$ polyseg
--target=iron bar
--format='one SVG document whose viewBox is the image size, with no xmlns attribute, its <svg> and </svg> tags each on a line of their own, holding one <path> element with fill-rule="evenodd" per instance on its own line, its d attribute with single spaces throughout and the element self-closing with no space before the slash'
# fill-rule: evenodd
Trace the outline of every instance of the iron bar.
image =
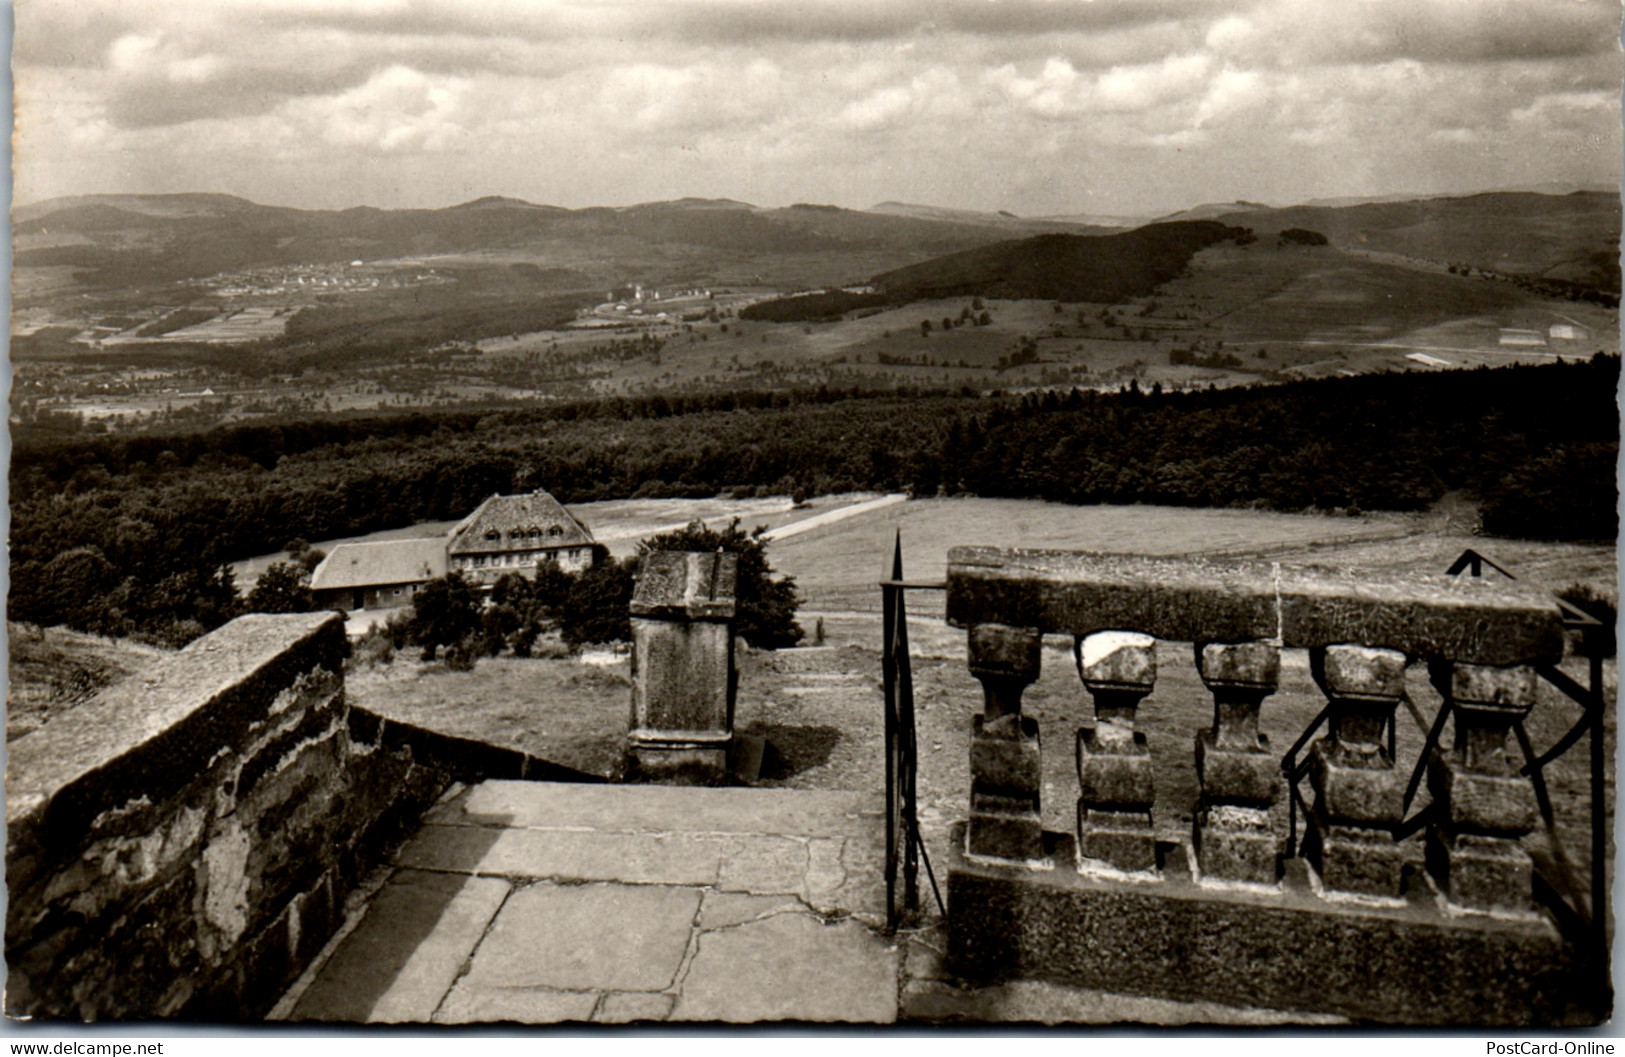
<svg viewBox="0 0 1625 1057">
<path fill-rule="evenodd" d="M 1433 723 L 1428 732 L 1425 742 L 1408 783 L 1402 805 L 1402 813 L 1408 811 L 1419 788 L 1429 760 L 1441 737 L 1445 723 L 1451 711 L 1451 702 L 1447 697 L 1442 703 Z M 1409 700 L 1408 693 L 1405 699 Z"/>
<path fill-rule="evenodd" d="M 1555 814 L 1543 774 L 1538 768 L 1529 774 L 1535 792 L 1537 804 L 1545 826 L 1554 861 L 1561 876 L 1565 899 L 1573 903 L 1573 907 L 1588 923 L 1595 924 L 1596 914 L 1585 906 L 1586 901 L 1578 889 L 1556 828 Z M 1526 760 L 1532 759 L 1534 755 L 1528 735 L 1521 719 L 1513 723 L 1513 729 Z"/>
</svg>

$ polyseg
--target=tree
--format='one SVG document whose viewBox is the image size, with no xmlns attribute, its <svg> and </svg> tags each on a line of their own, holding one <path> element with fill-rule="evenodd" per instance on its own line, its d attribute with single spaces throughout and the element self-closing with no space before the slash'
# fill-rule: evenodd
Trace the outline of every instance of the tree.
<svg viewBox="0 0 1625 1057">
<path fill-rule="evenodd" d="M 309 611 L 313 604 L 308 573 L 301 565 L 290 562 L 273 562 L 258 579 L 246 598 L 246 607 L 249 612 L 270 613 L 293 613 Z"/>
<path fill-rule="evenodd" d="M 610 558 L 604 558 L 572 578 L 561 611 L 561 637 L 566 645 L 574 649 L 586 644 L 631 640 L 629 609 L 633 591 L 634 559 L 618 562 Z"/>
<path fill-rule="evenodd" d="M 477 588 L 459 573 L 453 572 L 446 576 L 427 582 L 413 598 L 410 631 L 412 644 L 423 647 L 422 660 L 433 661 L 439 647 L 453 645 L 481 630 L 480 600 Z"/>
<path fill-rule="evenodd" d="M 774 580 L 766 552 L 765 525 L 748 534 L 739 528 L 739 521 L 736 517 L 725 530 L 709 529 L 697 520 L 682 529 L 651 538 L 639 543 L 639 555 L 658 550 L 712 552 L 720 550 L 738 555 L 735 626 L 738 634 L 748 643 L 759 648 L 774 649 L 793 646 L 803 638 L 803 630 L 794 618 L 800 600 L 792 577 L 784 576 Z"/>
</svg>

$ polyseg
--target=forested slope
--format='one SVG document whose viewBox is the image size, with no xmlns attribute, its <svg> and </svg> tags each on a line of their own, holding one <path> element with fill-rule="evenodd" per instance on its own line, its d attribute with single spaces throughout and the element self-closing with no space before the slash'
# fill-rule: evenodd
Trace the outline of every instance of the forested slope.
<svg viewBox="0 0 1625 1057">
<path fill-rule="evenodd" d="M 1543 538 L 1611 538 L 1616 534 L 1617 356 L 1586 363 L 1429 374 L 1380 375 L 1181 394 L 1143 392 L 1000 395 L 834 391 L 613 399 L 527 410 L 302 420 L 193 433 L 57 440 L 17 437 L 12 464 L 11 618 L 179 642 L 231 617 L 237 600 L 222 563 L 278 549 L 291 538 L 325 539 L 463 515 L 490 494 L 546 487 L 566 503 L 618 497 L 870 489 L 1094 502 L 1418 510 L 1453 488 L 1478 495 L 1486 531 Z"/>
</svg>

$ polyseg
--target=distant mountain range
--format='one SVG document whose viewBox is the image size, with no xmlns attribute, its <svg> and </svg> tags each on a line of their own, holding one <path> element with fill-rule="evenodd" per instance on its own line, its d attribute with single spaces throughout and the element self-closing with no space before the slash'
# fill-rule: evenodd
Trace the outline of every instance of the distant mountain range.
<svg viewBox="0 0 1625 1057">
<path fill-rule="evenodd" d="M 1084 216 L 1032 218 L 894 202 L 859 211 L 815 203 L 768 209 L 729 199 L 688 198 L 630 206 L 570 209 L 494 195 L 445 208 L 308 210 L 262 205 L 228 194 L 76 196 L 19 206 L 13 210 L 15 266 L 68 268 L 79 285 L 112 286 L 175 281 L 252 268 L 309 263 L 467 257 L 502 262 L 532 262 L 590 286 L 619 280 L 668 281 L 669 276 L 756 275 L 763 284 L 789 284 L 806 273 L 842 281 L 877 275 L 887 283 L 913 287 L 954 286 L 962 269 L 1024 288 L 1033 277 L 1076 266 L 1094 278 L 1039 282 L 1035 289 L 1093 288 L 1104 275 L 1091 253 L 1076 254 L 1067 241 L 1032 241 L 1029 248 L 1040 260 L 1027 271 L 997 245 L 1044 236 L 1103 236 L 1101 246 L 1115 247 L 1117 269 L 1135 270 L 1132 254 L 1144 252 L 1161 261 L 1170 233 L 1124 240 L 1143 218 Z M 1620 197 L 1611 190 L 1579 190 L 1557 195 L 1519 191 L 1453 197 L 1329 201 L 1282 208 L 1252 202 L 1206 203 L 1157 220 L 1153 227 L 1204 222 L 1252 228 L 1262 236 L 1295 226 L 1321 232 L 1338 248 L 1384 252 L 1504 272 L 1558 278 L 1619 291 Z"/>
<path fill-rule="evenodd" d="M 753 270 L 772 277 L 774 260 L 789 255 L 823 254 L 853 262 L 840 278 L 858 279 L 875 265 L 894 265 L 1024 234 L 1101 230 L 1085 225 L 1003 218 L 993 224 L 974 214 L 912 215 L 905 211 L 860 211 L 808 203 L 770 210 L 731 200 L 690 198 L 631 206 L 570 209 L 493 196 L 441 209 L 384 209 L 306 210 L 261 205 L 227 194 L 77 196 L 18 207 L 14 212 L 14 263 L 21 268 L 49 266 L 79 268 L 86 281 L 107 285 L 181 280 L 258 267 L 364 259 L 370 261 L 484 254 L 507 260 L 530 260 L 579 269 L 595 280 L 624 279 L 652 266 L 680 273 L 711 260 L 757 262 Z"/>
</svg>

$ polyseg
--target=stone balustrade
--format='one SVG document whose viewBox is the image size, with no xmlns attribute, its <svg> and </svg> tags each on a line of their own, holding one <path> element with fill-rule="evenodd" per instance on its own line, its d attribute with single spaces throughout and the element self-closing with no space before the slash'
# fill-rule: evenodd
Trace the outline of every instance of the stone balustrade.
<svg viewBox="0 0 1625 1057">
<path fill-rule="evenodd" d="M 1130 913 L 1152 937 L 1191 914 L 1192 900 L 1219 899 L 1232 915 L 1243 898 L 1287 921 L 1325 912 L 1358 937 L 1382 913 L 1439 926 L 1485 965 L 1519 965 L 1524 985 L 1562 960 L 1553 926 L 1534 911 L 1530 859 L 1519 842 L 1537 823 L 1533 786 L 1507 745 L 1512 725 L 1535 704 L 1535 667 L 1560 660 L 1564 644 L 1560 610 L 1550 596 L 1520 584 L 1475 579 L 1379 577 L 1268 565 L 962 546 L 949 554 L 947 618 L 967 630 L 969 668 L 984 687 L 983 712 L 972 720 L 970 814 L 950 878 L 951 952 L 967 972 L 997 964 L 999 972 L 1040 970 L 1062 951 L 1060 976 L 1106 987 L 1133 975 L 1161 978 L 1097 946 L 1116 924 L 1085 936 L 1080 923 Z M 1173 749 L 1151 744 L 1137 727 L 1146 708 L 1157 708 L 1158 641 L 1193 644 L 1196 671 L 1212 699 L 1210 724 L 1192 732 L 1197 791 L 1188 840 L 1158 840 L 1155 756 Z M 1079 800 L 1075 834 L 1050 834 L 1041 830 L 1040 724 L 1022 712 L 1023 691 L 1039 677 L 1044 635 L 1069 635 L 1096 721 L 1075 732 Z M 1437 748 L 1428 762 L 1429 824 L 1425 840 L 1399 840 L 1409 772 L 1392 755 L 1393 726 L 1412 662 L 1422 662 L 1454 716 L 1454 744 Z M 1283 649 L 1307 650 L 1310 675 L 1326 699 L 1325 730 L 1295 767 L 1308 788 L 1300 843 L 1288 844 L 1289 793 L 1279 746 L 1271 746 L 1259 722 L 1280 684 Z M 1181 943 L 1163 975 L 1184 980 L 1205 942 L 1216 959 L 1229 949 L 1243 967 L 1250 956 L 1233 949 L 1249 931 L 1228 918 L 1211 936 Z M 1399 1019 L 1448 1019 L 1461 1010 L 1427 984 L 1398 1004 Z M 1383 986 L 1363 996 L 1284 999 L 1370 1013 Z M 1019 939 L 990 937 L 988 928 L 1013 914 Z M 986 916 L 988 893 L 998 890 L 1018 904 Z M 1508 992 L 1493 1016 L 1519 1019 L 1519 998 Z M 1039 909 L 1038 890 L 1055 891 L 1065 913 Z M 1292 925 L 1303 942 L 1325 942 L 1314 925 Z M 1064 956 L 1073 948 L 1088 949 L 1089 969 Z M 1208 977 L 1203 980 L 1224 1001 L 1238 996 Z M 1516 919 L 1512 932 L 1484 928 Z M 1026 876 L 1037 889 L 1009 888 Z M 1116 981 L 1098 976 L 1115 965 Z"/>
</svg>

